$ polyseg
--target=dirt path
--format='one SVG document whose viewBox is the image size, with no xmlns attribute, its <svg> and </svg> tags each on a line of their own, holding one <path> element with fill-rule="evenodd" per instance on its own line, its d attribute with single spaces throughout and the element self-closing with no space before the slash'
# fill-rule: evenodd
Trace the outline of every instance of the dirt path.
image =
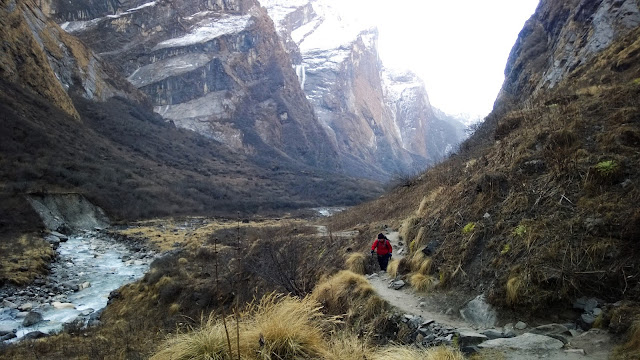
<svg viewBox="0 0 640 360">
<path fill-rule="evenodd" d="M 425 320 L 433 320 L 447 327 L 459 329 L 474 329 L 475 327 L 461 318 L 455 309 L 470 299 L 461 299 L 455 295 L 437 294 L 418 294 L 406 284 L 400 291 L 389 288 L 390 276 L 384 272 L 379 272 L 367 276 L 370 282 L 378 294 L 393 306 L 406 314 L 419 315 Z M 596 329 L 575 337 L 571 337 L 570 342 L 561 350 L 528 350 L 496 349 L 498 355 L 494 352 L 492 357 L 508 360 L 532 360 L 542 358 L 552 360 L 599 360 L 609 358 L 612 348 L 611 336 L 606 331 L 600 331 Z M 400 259 L 409 251 L 400 245 L 398 232 L 389 230 L 384 232 L 393 245 L 393 259 Z M 528 330 L 517 332 L 520 334 Z"/>
</svg>

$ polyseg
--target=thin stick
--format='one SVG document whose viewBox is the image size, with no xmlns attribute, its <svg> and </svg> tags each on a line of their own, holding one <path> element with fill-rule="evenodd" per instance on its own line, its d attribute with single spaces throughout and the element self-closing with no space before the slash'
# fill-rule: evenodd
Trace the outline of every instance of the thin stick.
<svg viewBox="0 0 640 360">
<path fill-rule="evenodd" d="M 214 237 L 214 246 L 215 268 L 215 277 L 216 291 L 219 291 L 219 287 L 218 264 L 218 260 L 217 243 L 218 239 Z M 224 305 L 222 308 L 222 314 L 223 324 L 225 331 L 228 346 L 229 352 L 229 357 L 233 356 L 232 355 L 232 349 L 230 341 L 230 338 L 227 326 L 226 319 L 226 313 L 224 310 Z"/>
<path fill-rule="evenodd" d="M 240 360 L 240 353 L 239 348 L 240 350 L 239 329 L 239 298 L 240 266 L 241 262 L 240 253 L 240 212 L 238 212 L 237 233 L 237 246 L 236 253 L 238 264 L 238 278 L 236 282 L 236 307 L 235 311 L 236 323 L 236 336 L 238 352 L 238 360 Z"/>
</svg>

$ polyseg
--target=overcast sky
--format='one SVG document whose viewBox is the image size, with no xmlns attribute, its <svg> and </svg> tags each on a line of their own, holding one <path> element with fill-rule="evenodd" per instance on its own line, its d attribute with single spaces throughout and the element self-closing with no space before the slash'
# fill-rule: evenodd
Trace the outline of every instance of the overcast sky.
<svg viewBox="0 0 640 360">
<path fill-rule="evenodd" d="M 526 21 L 533 13 L 539 0 L 459 0 L 455 1 L 433 0 L 341 0 L 345 10 L 376 24 L 379 30 L 379 45 L 380 55 L 385 66 L 411 69 L 424 80 L 432 104 L 450 114 L 466 113 L 485 117 L 490 111 L 504 79 L 504 70 L 509 53 Z"/>
</svg>

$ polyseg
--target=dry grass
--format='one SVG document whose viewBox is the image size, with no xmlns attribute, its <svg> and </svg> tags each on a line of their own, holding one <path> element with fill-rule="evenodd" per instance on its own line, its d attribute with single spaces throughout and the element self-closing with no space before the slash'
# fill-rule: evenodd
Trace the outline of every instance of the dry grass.
<svg viewBox="0 0 640 360">
<path fill-rule="evenodd" d="M 506 286 L 507 298 L 507 303 L 511 305 L 517 304 L 520 297 L 520 292 L 522 284 L 522 280 L 519 276 L 514 276 L 509 279 Z"/>
<path fill-rule="evenodd" d="M 346 261 L 346 269 L 354 273 L 362 275 L 365 274 L 365 266 L 366 256 L 362 253 L 357 252 L 350 254 Z"/>
<path fill-rule="evenodd" d="M 228 317 L 226 331 L 221 318 L 213 316 L 199 329 L 186 334 L 181 334 L 167 341 L 151 359 L 159 360 L 163 359 L 180 360 L 232 359 L 239 353 L 243 359 L 296 359 L 315 358 L 325 350 L 324 331 L 328 321 L 320 311 L 320 305 L 310 298 L 299 299 L 294 297 L 271 294 L 264 297 L 257 303 L 252 305 L 240 315 L 239 330 L 239 342 L 240 346 L 238 350 L 235 326 L 236 322 L 233 316 Z M 227 330 L 230 334 L 232 354 L 229 354 L 229 347 L 227 341 Z"/>
<path fill-rule="evenodd" d="M 636 320 L 630 328 L 628 332 L 628 338 L 626 342 L 615 349 L 612 358 L 616 360 L 627 360 L 636 359 L 640 358 L 640 320 Z"/>
<path fill-rule="evenodd" d="M 47 272 L 47 266 L 53 259 L 55 252 L 47 242 L 40 236 L 36 234 L 26 234 L 0 242 L 0 251 L 2 255 L 0 258 L 0 283 L 6 281 L 18 285 L 25 285 L 34 280 L 36 276 L 46 274 Z"/>
<path fill-rule="evenodd" d="M 338 315 L 346 314 L 354 305 L 374 295 L 375 291 L 365 277 L 347 270 L 344 270 L 329 278 L 320 282 L 312 292 L 312 298 L 321 303 L 329 314 Z"/>
<path fill-rule="evenodd" d="M 400 346 L 393 346 L 379 350 L 372 358 L 376 360 L 464 360 L 464 357 L 460 351 L 452 348 L 442 346 L 429 349 L 419 349 Z"/>
<path fill-rule="evenodd" d="M 409 282 L 414 289 L 420 292 L 425 292 L 431 289 L 435 281 L 435 278 L 429 275 L 425 275 L 418 273 L 410 275 Z"/>
<path fill-rule="evenodd" d="M 398 276 L 398 272 L 400 261 L 401 260 L 396 259 L 392 259 L 388 264 L 387 268 L 387 272 L 390 277 L 394 278 Z"/>
<path fill-rule="evenodd" d="M 410 263 L 410 267 L 412 272 L 417 272 L 421 269 L 422 264 L 426 258 L 426 255 L 421 251 L 416 251 L 411 257 Z"/>
<path fill-rule="evenodd" d="M 340 333 L 333 336 L 332 337 L 322 358 L 326 360 L 355 360 L 372 359 L 375 349 L 370 346 L 364 341 L 352 334 L 346 333 Z"/>
<path fill-rule="evenodd" d="M 430 258 L 426 258 L 422 263 L 420 266 L 419 270 L 418 268 L 418 273 L 425 275 L 430 275 L 432 271 L 433 265 L 433 260 Z"/>
</svg>

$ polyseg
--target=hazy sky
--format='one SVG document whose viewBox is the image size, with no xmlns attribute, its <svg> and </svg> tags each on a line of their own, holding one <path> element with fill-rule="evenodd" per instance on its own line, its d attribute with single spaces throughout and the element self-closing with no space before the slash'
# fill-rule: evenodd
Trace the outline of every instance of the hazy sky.
<svg viewBox="0 0 640 360">
<path fill-rule="evenodd" d="M 509 53 L 526 20 L 533 14 L 539 0 L 460 0 L 454 1 L 432 0 L 342 0 L 346 11 L 377 24 L 379 31 L 379 43 L 380 55 L 385 65 L 392 67 L 409 68 L 419 75 L 425 82 L 432 104 L 451 114 L 464 113 L 485 116 L 491 110 L 504 78 L 504 70 Z"/>
</svg>

